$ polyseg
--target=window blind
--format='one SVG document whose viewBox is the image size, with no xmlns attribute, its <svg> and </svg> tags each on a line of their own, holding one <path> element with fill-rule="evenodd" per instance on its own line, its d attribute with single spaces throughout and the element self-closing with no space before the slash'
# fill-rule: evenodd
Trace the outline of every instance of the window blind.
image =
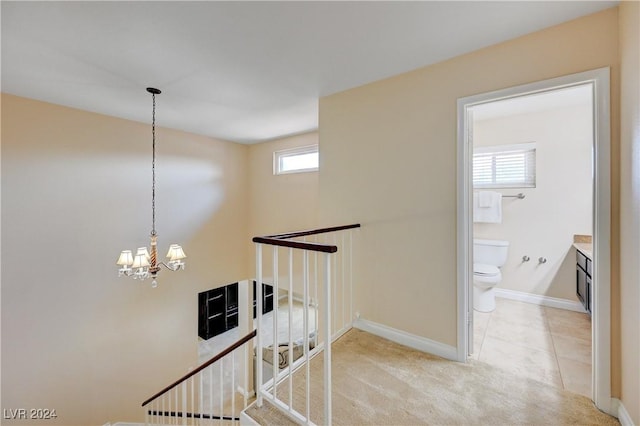
<svg viewBox="0 0 640 426">
<path fill-rule="evenodd" d="M 503 188 L 536 187 L 536 149 L 534 143 L 504 146 L 480 147 L 474 150 L 473 161 L 473 183 L 475 188 Z"/>
</svg>

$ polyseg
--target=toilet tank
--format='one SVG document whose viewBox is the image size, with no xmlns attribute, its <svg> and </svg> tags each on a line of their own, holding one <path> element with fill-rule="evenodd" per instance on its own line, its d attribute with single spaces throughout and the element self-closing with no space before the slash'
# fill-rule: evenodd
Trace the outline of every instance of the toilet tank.
<svg viewBox="0 0 640 426">
<path fill-rule="evenodd" d="M 474 239 L 473 262 L 497 266 L 500 267 L 504 265 L 507 259 L 509 242 L 502 240 Z"/>
</svg>

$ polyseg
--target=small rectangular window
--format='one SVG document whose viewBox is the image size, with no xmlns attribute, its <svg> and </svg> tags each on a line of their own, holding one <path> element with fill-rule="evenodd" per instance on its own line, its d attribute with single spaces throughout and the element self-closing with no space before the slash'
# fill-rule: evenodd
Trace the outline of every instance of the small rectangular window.
<svg viewBox="0 0 640 426">
<path fill-rule="evenodd" d="M 536 143 L 524 143 L 522 144 L 481 147 L 474 148 L 473 161 L 473 188 L 524 188 L 536 186 Z"/>
<path fill-rule="evenodd" d="M 282 150 L 274 152 L 274 175 L 293 173 L 317 171 L 319 167 L 319 158 L 318 145 L 314 145 L 304 147 Z"/>
</svg>

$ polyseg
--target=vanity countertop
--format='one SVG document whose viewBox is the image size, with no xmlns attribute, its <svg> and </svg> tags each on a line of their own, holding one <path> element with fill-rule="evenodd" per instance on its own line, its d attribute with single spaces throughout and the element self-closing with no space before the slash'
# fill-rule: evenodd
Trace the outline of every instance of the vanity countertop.
<svg viewBox="0 0 640 426">
<path fill-rule="evenodd" d="M 583 254 L 586 256 L 593 262 L 593 237 L 590 235 L 583 235 L 575 234 L 573 237 L 573 246 Z"/>
<path fill-rule="evenodd" d="M 573 246 L 587 257 L 593 262 L 593 254 L 592 235 L 581 235 L 575 234 L 574 239 Z"/>
<path fill-rule="evenodd" d="M 591 260 L 593 260 L 593 250 L 592 243 L 573 243 L 573 246 Z"/>
</svg>

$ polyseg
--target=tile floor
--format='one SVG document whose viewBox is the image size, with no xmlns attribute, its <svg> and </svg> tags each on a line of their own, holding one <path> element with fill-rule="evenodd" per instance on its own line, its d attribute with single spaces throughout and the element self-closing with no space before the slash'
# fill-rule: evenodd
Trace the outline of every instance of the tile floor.
<svg viewBox="0 0 640 426">
<path fill-rule="evenodd" d="M 507 299 L 496 298 L 496 310 L 490 313 L 474 312 L 474 352 L 471 358 L 503 369 L 518 375 L 538 380 L 591 398 L 591 321 L 588 314 L 541 306 Z"/>
</svg>

